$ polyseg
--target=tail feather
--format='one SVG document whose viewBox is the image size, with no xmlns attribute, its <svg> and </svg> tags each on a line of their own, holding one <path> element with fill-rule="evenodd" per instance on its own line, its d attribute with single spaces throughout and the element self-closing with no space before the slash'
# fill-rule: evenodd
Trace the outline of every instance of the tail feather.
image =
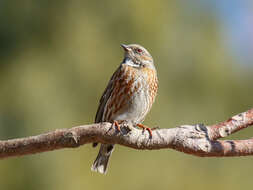
<svg viewBox="0 0 253 190">
<path fill-rule="evenodd" d="M 113 145 L 103 144 L 102 143 L 98 154 L 91 168 L 92 171 L 98 172 L 104 174 L 106 174 L 107 170 L 108 163 L 110 156 L 113 151 Z"/>
</svg>

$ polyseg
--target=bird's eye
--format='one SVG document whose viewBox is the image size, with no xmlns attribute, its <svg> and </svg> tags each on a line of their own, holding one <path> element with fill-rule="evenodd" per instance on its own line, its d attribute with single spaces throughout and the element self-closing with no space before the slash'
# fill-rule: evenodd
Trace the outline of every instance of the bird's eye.
<svg viewBox="0 0 253 190">
<path fill-rule="evenodd" d="M 138 53 L 142 53 L 142 50 L 138 48 L 137 51 Z"/>
</svg>

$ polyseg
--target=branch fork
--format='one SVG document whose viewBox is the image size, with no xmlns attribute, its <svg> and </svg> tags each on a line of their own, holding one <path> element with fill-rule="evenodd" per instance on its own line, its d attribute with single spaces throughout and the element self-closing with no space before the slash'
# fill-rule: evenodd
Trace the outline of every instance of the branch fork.
<svg viewBox="0 0 253 190">
<path fill-rule="evenodd" d="M 14 139 L 0 141 L 0 159 L 18 156 L 21 156 L 49 151 L 65 148 L 75 148 L 85 144 L 87 144 L 95 142 L 121 145 L 136 149 L 146 149 L 150 150 L 161 149 L 165 149 L 169 148 L 189 154 L 202 157 L 216 157 L 239 156 L 246 156 L 253 155 L 253 138 L 244 140 L 217 140 L 219 139 L 246 128 L 253 125 L 253 107 L 252 109 L 234 116 L 227 120 L 218 124 L 207 126 L 203 124 L 191 125 L 182 125 L 178 127 L 167 129 L 160 129 L 152 130 L 152 138 L 147 130 L 143 130 L 137 129 L 129 124 L 125 123 L 120 126 L 120 132 L 111 123 L 105 122 L 79 126 L 68 129 L 59 129 L 47 133 L 29 137 Z"/>
</svg>

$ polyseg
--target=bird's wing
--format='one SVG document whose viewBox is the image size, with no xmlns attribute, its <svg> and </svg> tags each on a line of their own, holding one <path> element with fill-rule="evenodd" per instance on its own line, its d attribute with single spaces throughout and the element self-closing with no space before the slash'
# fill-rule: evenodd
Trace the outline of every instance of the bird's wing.
<svg viewBox="0 0 253 190">
<path fill-rule="evenodd" d="M 103 115 L 105 110 L 105 106 L 107 102 L 110 97 L 113 90 L 114 83 L 115 79 L 117 76 L 117 74 L 120 72 L 121 64 L 118 69 L 115 71 L 110 80 L 106 88 L 103 93 L 102 98 L 101 96 L 99 106 L 98 108 L 95 119 L 95 123 L 103 122 L 102 121 Z"/>
</svg>

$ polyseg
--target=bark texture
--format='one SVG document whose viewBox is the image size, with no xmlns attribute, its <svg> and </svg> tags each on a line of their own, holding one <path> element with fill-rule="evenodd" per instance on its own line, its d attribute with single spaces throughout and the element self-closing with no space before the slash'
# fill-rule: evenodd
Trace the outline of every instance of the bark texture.
<svg viewBox="0 0 253 190">
<path fill-rule="evenodd" d="M 146 149 L 150 150 L 170 148 L 179 151 L 197 156 L 206 157 L 244 156 L 253 155 L 253 138 L 245 140 L 217 140 L 221 138 L 253 125 L 253 107 L 252 109 L 234 116 L 225 121 L 218 124 L 207 126 L 202 124 L 192 125 L 183 125 L 175 128 L 154 130 L 151 138 L 148 131 L 137 129 L 128 124 L 125 124 L 120 127 L 121 131 L 120 131 L 110 123 L 101 123 L 79 126 L 68 129 L 58 129 L 54 131 L 39 135 L 22 138 L 6 140 L 0 141 L 0 159 L 11 157 L 27 155 L 65 148 L 75 148 L 88 143 L 96 142 L 114 144 L 118 144 L 132 148 L 139 149 Z"/>
</svg>

